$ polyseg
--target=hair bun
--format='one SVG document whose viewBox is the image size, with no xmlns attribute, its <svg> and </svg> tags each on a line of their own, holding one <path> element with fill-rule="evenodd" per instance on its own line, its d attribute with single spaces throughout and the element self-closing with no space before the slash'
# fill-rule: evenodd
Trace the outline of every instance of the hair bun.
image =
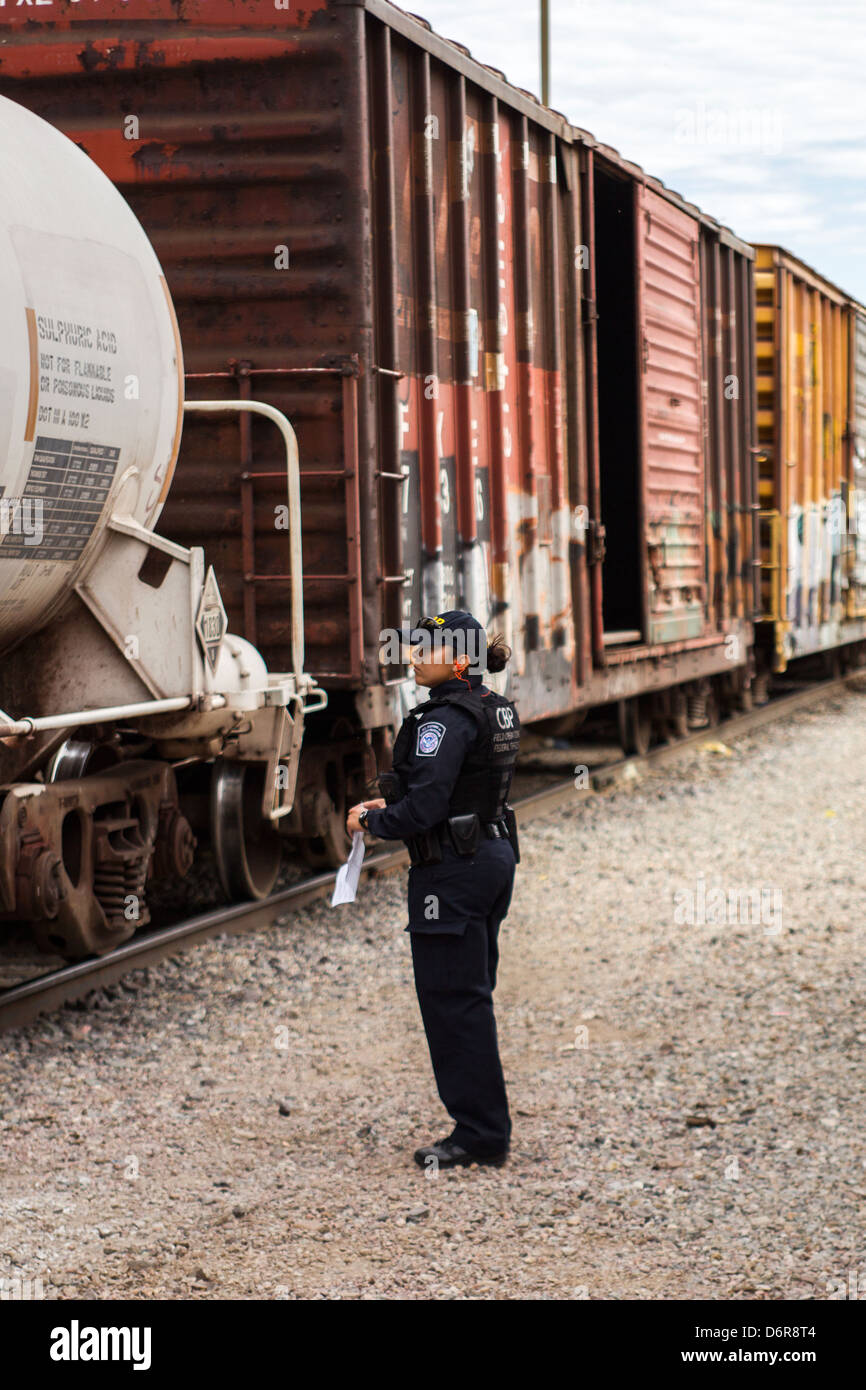
<svg viewBox="0 0 866 1390">
<path fill-rule="evenodd" d="M 496 673 L 503 670 L 512 654 L 511 648 L 503 641 L 500 634 L 496 634 L 487 643 L 487 654 L 486 669 L 492 673 Z"/>
</svg>

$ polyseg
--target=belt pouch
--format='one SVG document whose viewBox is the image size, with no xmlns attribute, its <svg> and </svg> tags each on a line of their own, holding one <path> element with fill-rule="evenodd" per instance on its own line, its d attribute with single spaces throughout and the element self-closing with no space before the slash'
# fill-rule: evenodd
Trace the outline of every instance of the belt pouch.
<svg viewBox="0 0 866 1390">
<path fill-rule="evenodd" d="M 471 856 L 477 851 L 480 835 L 480 821 L 477 813 L 472 813 L 449 817 L 447 822 L 452 845 L 458 854 L 464 856 Z"/>
</svg>

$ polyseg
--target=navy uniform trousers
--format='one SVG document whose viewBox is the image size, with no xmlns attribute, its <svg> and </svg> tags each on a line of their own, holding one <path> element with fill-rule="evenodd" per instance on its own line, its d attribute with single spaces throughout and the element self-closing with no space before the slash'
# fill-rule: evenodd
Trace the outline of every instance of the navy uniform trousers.
<svg viewBox="0 0 866 1390">
<path fill-rule="evenodd" d="M 483 1156 L 498 1154 L 508 1149 L 511 1127 L 506 1090 L 500 1058 L 492 997 L 497 975 L 499 927 L 509 908 L 515 872 L 515 857 L 508 841 L 483 839 L 473 856 L 460 857 L 446 845 L 441 864 L 412 866 L 409 873 L 409 927 L 416 988 L 439 1095 L 456 1124 L 450 1137 L 468 1152 Z"/>
</svg>

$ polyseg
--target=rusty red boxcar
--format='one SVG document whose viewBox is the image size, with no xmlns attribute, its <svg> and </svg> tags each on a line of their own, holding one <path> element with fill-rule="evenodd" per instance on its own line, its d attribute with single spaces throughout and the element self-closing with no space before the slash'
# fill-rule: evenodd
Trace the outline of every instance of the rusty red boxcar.
<svg viewBox="0 0 866 1390">
<path fill-rule="evenodd" d="M 624 743 L 639 748 L 653 729 L 701 721 L 719 698 L 748 699 L 755 604 L 751 249 L 695 207 L 385 0 L 57 0 L 48 9 L 8 15 L 0 45 L 0 89 L 64 129 L 108 172 L 138 214 L 162 262 L 179 316 L 190 398 L 257 398 L 280 408 L 295 425 L 301 450 L 306 664 L 330 692 L 330 706 L 306 753 L 293 830 L 334 852 L 346 790 L 368 774 L 414 694 L 405 668 L 381 660 L 382 634 L 422 612 L 466 605 L 515 647 L 510 679 L 523 719 L 565 729 L 593 705 L 619 700 Z M 284 491 L 279 438 L 267 420 L 189 420 L 162 530 L 181 542 L 203 544 L 219 576 L 232 628 L 256 643 L 273 669 L 287 661 L 289 548 L 278 518 Z"/>
</svg>

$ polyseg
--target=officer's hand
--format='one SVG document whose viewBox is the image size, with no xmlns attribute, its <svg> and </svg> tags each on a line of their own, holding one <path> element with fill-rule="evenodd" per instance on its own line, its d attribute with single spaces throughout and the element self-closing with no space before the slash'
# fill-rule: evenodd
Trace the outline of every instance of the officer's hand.
<svg viewBox="0 0 866 1390">
<path fill-rule="evenodd" d="M 368 800 L 362 803 L 363 807 L 370 809 L 381 809 L 385 808 L 387 804 L 385 798 L 378 798 L 373 800 Z"/>
<path fill-rule="evenodd" d="M 346 824 L 347 833 L 351 835 L 363 829 L 358 819 L 360 811 L 364 808 L 364 803 L 360 803 L 356 806 L 351 808 L 347 817 Z"/>
</svg>

